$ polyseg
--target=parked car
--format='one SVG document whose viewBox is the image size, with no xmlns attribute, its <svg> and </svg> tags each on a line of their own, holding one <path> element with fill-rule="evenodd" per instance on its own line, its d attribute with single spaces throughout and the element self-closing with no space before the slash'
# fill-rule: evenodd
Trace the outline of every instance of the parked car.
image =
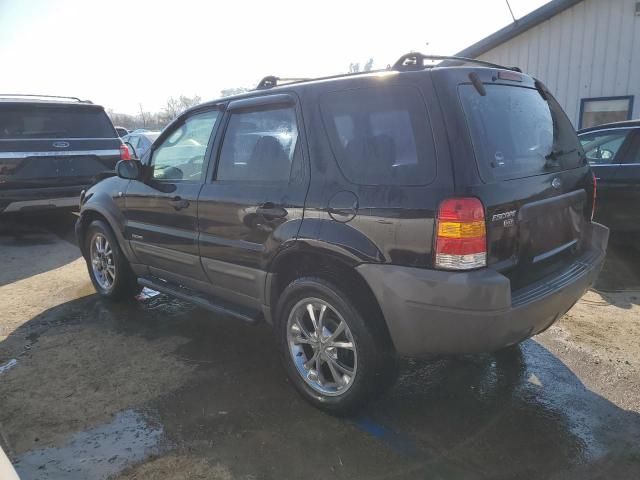
<svg viewBox="0 0 640 480">
<path fill-rule="evenodd" d="M 113 299 L 129 298 L 145 286 L 250 323 L 264 320 L 274 326 L 290 381 L 308 402 L 333 413 L 351 413 L 393 381 L 396 357 L 489 352 L 510 347 L 548 328 L 582 296 L 602 267 L 609 229 L 591 221 L 594 188 L 592 174 L 572 125 L 547 88 L 529 76 L 498 65 L 426 67 L 424 54 L 404 55 L 392 69 L 277 85 L 275 77 L 266 77 L 255 91 L 202 104 L 183 113 L 162 132 L 143 161 L 121 161 L 117 167 L 118 176 L 101 181 L 84 195 L 76 232 L 93 284 L 100 295 Z"/>
<path fill-rule="evenodd" d="M 155 140 L 161 133 L 157 131 L 148 131 L 146 130 L 138 132 L 137 130 L 123 137 L 123 141 L 131 147 L 130 152 L 131 156 L 134 156 L 139 159 L 145 154 Z"/>
<path fill-rule="evenodd" d="M 95 176 L 105 171 L 113 171 L 116 163 L 126 151 L 103 107 L 73 98 L 32 96 L 0 95 L 0 213 L 40 211 L 47 209 L 78 207 L 80 192 L 92 183 Z"/>
<path fill-rule="evenodd" d="M 118 136 L 122 138 L 123 137 L 127 136 L 130 133 L 126 128 L 118 126 L 115 126 L 115 129 L 118 134 Z"/>
<path fill-rule="evenodd" d="M 640 213 L 638 207 L 640 203 L 640 120 L 606 124 L 584 129 L 579 131 L 579 137 L 597 181 L 598 191 L 598 204 L 595 214 L 595 219 L 615 231 L 630 232 L 640 232 Z"/>
</svg>

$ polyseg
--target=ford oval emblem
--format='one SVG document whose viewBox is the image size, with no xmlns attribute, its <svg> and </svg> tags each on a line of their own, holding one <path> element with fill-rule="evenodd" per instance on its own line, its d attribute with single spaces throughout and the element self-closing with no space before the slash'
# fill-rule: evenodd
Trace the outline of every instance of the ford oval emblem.
<svg viewBox="0 0 640 480">
<path fill-rule="evenodd" d="M 58 148 L 66 148 L 70 146 L 69 142 L 63 141 L 55 141 L 57 142 L 53 142 L 53 147 Z"/>
<path fill-rule="evenodd" d="M 557 177 L 553 179 L 551 183 L 552 187 L 556 189 L 560 189 L 562 185 L 562 184 L 561 180 Z"/>
</svg>

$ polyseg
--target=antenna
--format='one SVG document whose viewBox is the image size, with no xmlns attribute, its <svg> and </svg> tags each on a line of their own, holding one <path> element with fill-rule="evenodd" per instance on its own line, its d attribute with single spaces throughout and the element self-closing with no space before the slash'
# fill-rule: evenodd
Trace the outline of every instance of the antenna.
<svg viewBox="0 0 640 480">
<path fill-rule="evenodd" d="M 515 17 L 509 2 L 509 0 L 505 0 L 507 4 L 509 11 L 513 19 L 513 22 L 516 23 L 517 23 L 517 21 Z"/>
</svg>

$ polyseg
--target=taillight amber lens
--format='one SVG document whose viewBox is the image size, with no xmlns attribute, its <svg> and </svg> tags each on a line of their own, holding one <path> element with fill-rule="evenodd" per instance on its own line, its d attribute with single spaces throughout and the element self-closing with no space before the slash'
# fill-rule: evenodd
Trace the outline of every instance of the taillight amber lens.
<svg viewBox="0 0 640 480">
<path fill-rule="evenodd" d="M 456 198 L 444 200 L 440 206 L 437 219 L 435 250 L 435 267 L 450 270 L 467 270 L 486 266 L 487 247 L 484 208 L 481 201 L 476 198 L 470 197 L 468 198 Z"/>
</svg>

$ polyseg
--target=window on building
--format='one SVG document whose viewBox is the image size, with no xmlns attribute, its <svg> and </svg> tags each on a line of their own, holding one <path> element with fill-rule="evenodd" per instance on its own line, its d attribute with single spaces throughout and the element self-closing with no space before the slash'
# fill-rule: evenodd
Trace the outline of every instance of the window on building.
<svg viewBox="0 0 640 480">
<path fill-rule="evenodd" d="M 612 122 L 628 120 L 631 119 L 633 104 L 633 96 L 621 96 L 623 97 L 593 98 L 582 99 L 581 104 L 581 113 L 580 117 L 579 128 L 586 128 Z"/>
</svg>

